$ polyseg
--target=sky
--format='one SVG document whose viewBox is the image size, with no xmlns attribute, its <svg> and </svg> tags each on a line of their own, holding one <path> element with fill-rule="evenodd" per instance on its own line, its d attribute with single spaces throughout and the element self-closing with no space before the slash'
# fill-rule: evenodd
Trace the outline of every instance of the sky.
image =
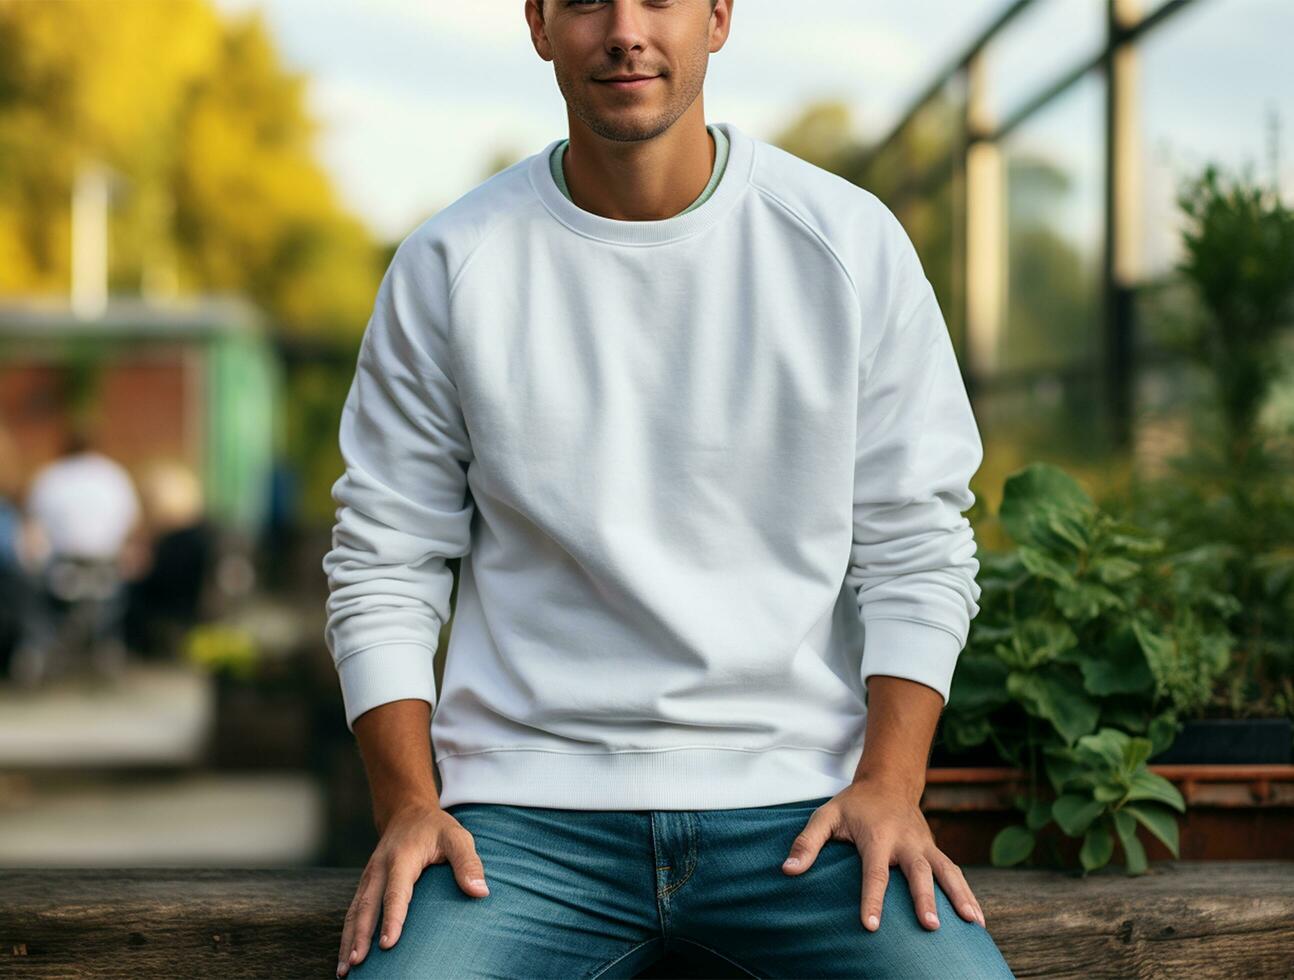
<svg viewBox="0 0 1294 980">
<path fill-rule="evenodd" d="M 309 74 L 309 107 L 323 127 L 318 151 L 347 204 L 380 238 L 399 239 L 423 219 L 487 178 L 489 161 L 502 152 L 519 159 L 568 134 L 566 112 L 551 66 L 534 51 L 519 0 L 214 0 L 223 12 L 263 11 L 287 67 Z M 710 57 L 704 93 L 707 122 L 730 120 L 756 137 L 769 139 L 815 99 L 840 99 L 852 108 L 855 136 L 867 141 L 888 130 L 917 92 L 1008 4 L 1010 0 L 806 0 L 791 6 L 779 0 L 734 0 L 731 33 L 723 49 Z M 1283 38 L 1294 36 L 1294 4 L 1286 0 L 1195 0 L 1146 41 L 1141 62 L 1146 244 L 1152 263 L 1171 260 L 1174 167 L 1198 164 L 1208 155 L 1235 167 L 1249 160 L 1260 175 L 1269 173 L 1271 109 L 1282 113 L 1282 189 L 1294 193 L 1294 90 L 1282 70 Z M 1038 0 L 990 50 L 988 78 L 993 110 L 1000 115 L 1101 45 L 1105 0 Z M 1034 152 L 1052 156 L 1074 174 L 1074 185 L 1055 218 L 1077 243 L 1093 247 L 1098 240 L 1103 177 L 1102 86 L 1091 77 L 1023 126 L 1007 147 L 1009 153 Z M 1161 0 L 1141 0 L 1150 9 Z"/>
</svg>

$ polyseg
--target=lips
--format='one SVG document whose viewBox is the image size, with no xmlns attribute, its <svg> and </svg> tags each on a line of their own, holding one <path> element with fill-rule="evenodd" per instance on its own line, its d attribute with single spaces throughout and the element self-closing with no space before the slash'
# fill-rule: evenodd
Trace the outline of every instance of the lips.
<svg viewBox="0 0 1294 980">
<path fill-rule="evenodd" d="M 618 89 L 631 90 L 644 87 L 651 82 L 657 79 L 659 76 L 648 77 L 624 81 L 615 79 L 603 80 L 597 80 L 602 84 Z"/>
</svg>

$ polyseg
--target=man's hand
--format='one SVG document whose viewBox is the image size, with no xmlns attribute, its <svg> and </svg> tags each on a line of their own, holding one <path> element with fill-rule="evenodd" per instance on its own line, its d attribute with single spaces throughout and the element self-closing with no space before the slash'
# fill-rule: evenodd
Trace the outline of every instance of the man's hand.
<svg viewBox="0 0 1294 980">
<path fill-rule="evenodd" d="M 450 862 L 459 886 L 468 896 L 480 898 L 489 894 L 482 863 L 476 852 L 472 835 L 456 818 L 436 804 L 419 801 L 405 804 L 394 809 L 385 823 L 381 838 L 360 879 L 355 897 L 346 915 L 340 947 L 337 976 L 344 977 L 351 966 L 360 963 L 369 952 L 379 906 L 382 910 L 383 933 L 380 939 L 381 948 L 389 949 L 398 941 L 415 883 L 428 865 Z"/>
<path fill-rule="evenodd" d="M 918 801 L 903 788 L 861 778 L 817 809 L 794 843 L 783 869 L 787 874 L 800 874 L 810 868 L 823 844 L 829 840 L 853 841 L 863 864 L 862 922 L 872 932 L 878 929 L 891 864 L 899 864 L 908 880 L 918 920 L 931 930 L 938 928 L 933 880 L 934 874 L 964 919 L 985 926 L 983 913 L 959 867 L 937 847 Z"/>
</svg>

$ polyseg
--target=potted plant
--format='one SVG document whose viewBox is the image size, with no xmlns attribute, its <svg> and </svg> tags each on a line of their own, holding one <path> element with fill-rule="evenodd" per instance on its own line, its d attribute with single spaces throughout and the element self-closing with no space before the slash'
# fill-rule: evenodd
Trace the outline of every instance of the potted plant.
<svg viewBox="0 0 1294 980">
<path fill-rule="evenodd" d="M 1247 858 L 1294 855 L 1294 766 L 1290 766 L 1294 694 L 1294 459 L 1294 410 L 1282 414 L 1269 396 L 1283 369 L 1280 335 L 1294 314 L 1294 216 L 1275 193 L 1244 180 L 1225 182 L 1211 165 L 1178 196 L 1186 221 L 1179 286 L 1190 294 L 1167 341 L 1179 347 L 1210 395 L 1190 402 L 1192 439 L 1186 452 L 1169 460 L 1166 476 L 1134 476 L 1130 492 L 1092 503 L 1057 471 L 1040 471 L 1009 486 L 1000 517 L 1017 546 L 1000 553 L 980 552 L 983 596 L 934 746 L 927 796 L 948 846 L 978 858 L 998 834 L 997 859 L 1010 864 L 1034 833 L 1057 858 L 1082 830 L 1085 853 L 1066 856 L 1087 866 L 1105 851 L 1100 829 L 1122 844 L 1130 816 L 1148 836 L 1152 853 L 1172 853 L 1164 812 L 1142 821 L 1129 791 L 1150 786 L 1143 770 L 1177 786 L 1189 807 L 1181 819 L 1187 856 Z M 1026 814 L 1022 824 L 1004 835 L 1001 813 L 1012 807 Z M 1162 308 L 1147 322 L 1159 332 L 1174 319 Z M 1133 842 L 1123 847 L 1129 867 L 1140 865 Z M 1166 793 L 1158 802 L 1175 812 L 1174 799 Z M 1144 291 L 1153 299 L 1174 291 Z"/>
<path fill-rule="evenodd" d="M 1203 777 L 1244 782 L 1248 773 L 1151 770 L 1148 759 L 1172 745 L 1180 729 L 1179 717 L 1205 704 L 1230 665 L 1233 637 L 1227 625 L 1239 602 L 1214 586 L 1218 557 L 1211 551 L 1169 554 L 1162 538 L 1100 509 L 1071 477 L 1050 464 L 1034 463 L 1007 478 L 998 518 L 1016 546 L 1011 550 L 980 553 L 981 607 L 956 672 L 933 755 L 925 802 L 944 849 L 958 859 L 1010 864 L 1029 859 L 1041 842 L 1040 859 L 1092 869 L 1110 860 L 1117 842 L 1129 873 L 1144 871 L 1147 859 L 1137 827 L 1155 854 L 1178 856 L 1178 818 L 1187 803 L 1176 784 L 1192 786 Z M 1218 834 L 1193 834 L 1189 856 L 1208 856 Z M 946 766 L 951 761 L 973 762 L 959 769 Z"/>
</svg>

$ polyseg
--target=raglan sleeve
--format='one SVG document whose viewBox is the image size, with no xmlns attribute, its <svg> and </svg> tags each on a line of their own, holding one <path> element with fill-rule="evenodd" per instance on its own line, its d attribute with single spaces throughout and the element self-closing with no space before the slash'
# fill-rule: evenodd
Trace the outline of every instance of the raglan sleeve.
<svg viewBox="0 0 1294 980">
<path fill-rule="evenodd" d="M 875 673 L 914 680 L 937 690 L 946 704 L 956 663 L 968 638 L 970 622 L 979 611 L 978 563 L 973 529 L 963 513 L 976 500 L 968 484 L 983 459 L 982 443 L 951 340 L 935 294 L 906 231 L 889 210 L 883 208 L 888 246 L 888 297 L 874 342 L 861 344 L 851 560 L 845 577 L 855 591 L 865 632 L 861 666 L 863 684 Z"/>
<path fill-rule="evenodd" d="M 441 626 L 448 620 L 454 575 L 445 560 L 468 554 L 474 508 L 466 478 L 472 452 L 449 358 L 447 276 L 439 250 L 414 236 L 402 241 L 383 277 L 360 346 L 355 373 L 342 410 L 338 439 L 345 470 L 330 489 L 337 508 L 330 549 L 322 561 L 327 580 L 325 640 L 338 673 L 348 729 L 365 711 L 394 700 L 419 697 L 434 707 L 437 695 L 433 666 Z"/>
</svg>

